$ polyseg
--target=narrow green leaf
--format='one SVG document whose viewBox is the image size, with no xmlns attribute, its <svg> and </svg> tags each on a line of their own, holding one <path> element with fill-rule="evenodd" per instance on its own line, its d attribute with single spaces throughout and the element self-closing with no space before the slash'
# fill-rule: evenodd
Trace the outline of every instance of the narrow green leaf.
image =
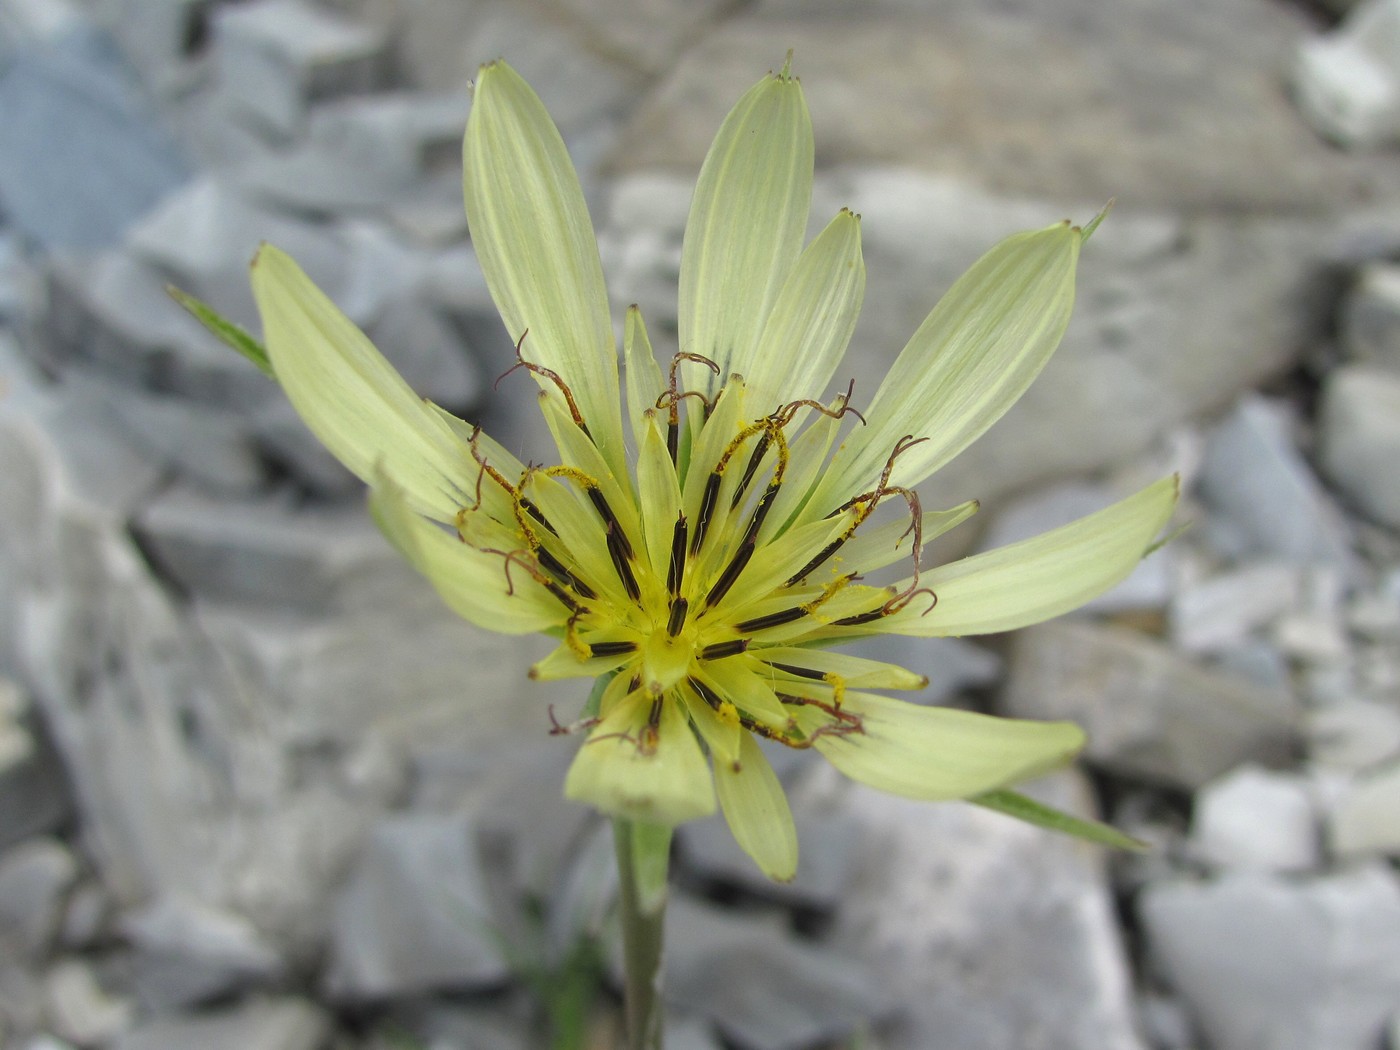
<svg viewBox="0 0 1400 1050">
<path fill-rule="evenodd" d="M 270 378 L 277 379 L 265 347 L 242 327 L 226 319 L 211 307 L 194 296 L 172 285 L 166 285 L 167 294 L 219 339 L 249 360 Z"/>
<path fill-rule="evenodd" d="M 1109 214 L 1117 200 L 1111 197 L 1098 214 L 1080 230 L 1081 243 L 1087 242 L 1103 220 Z"/>
<path fill-rule="evenodd" d="M 1146 843 L 1125 834 L 1102 822 L 1075 817 L 1016 792 L 1008 790 L 998 790 L 974 797 L 968 801 L 1028 823 L 1108 847 L 1140 852 L 1149 848 Z"/>
</svg>

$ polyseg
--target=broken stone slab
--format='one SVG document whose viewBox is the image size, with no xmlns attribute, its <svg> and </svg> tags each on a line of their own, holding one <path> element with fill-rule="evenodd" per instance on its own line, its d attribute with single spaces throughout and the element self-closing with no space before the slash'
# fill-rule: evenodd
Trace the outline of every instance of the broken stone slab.
<svg viewBox="0 0 1400 1050">
<path fill-rule="evenodd" d="M 1378 1045 L 1400 991 L 1400 889 L 1393 872 L 1377 864 L 1310 879 L 1296 880 L 1260 873 L 1232 873 L 1212 882 L 1166 881 L 1146 888 L 1137 908 L 1145 928 L 1149 956 L 1187 1002 L 1209 1045 L 1225 1050 L 1369 1050 Z"/>
<path fill-rule="evenodd" d="M 1329 844 L 1334 853 L 1344 858 L 1378 855 L 1400 855 L 1400 766 L 1393 761 L 1386 766 L 1358 773 L 1333 806 L 1328 816 Z"/>
<path fill-rule="evenodd" d="M 413 1047 L 425 1050 L 455 1050 L 460 1047 L 475 1050 L 516 1050 L 533 1045 L 530 1028 L 521 1015 L 523 1011 L 510 1009 L 511 1004 L 462 1004 L 438 998 L 412 1001 L 395 1005 L 385 1013 L 377 1027 L 382 1033 L 379 1038 L 366 1044 L 366 1050 L 389 1050 L 411 1038 Z"/>
<path fill-rule="evenodd" d="M 1240 400 L 1233 411 L 1210 432 L 1198 482 L 1198 495 L 1214 515 L 1207 519 L 1210 539 L 1224 554 L 1239 557 L 1275 557 L 1295 563 L 1347 566 L 1351 560 L 1345 528 L 1338 511 L 1329 502 L 1319 482 L 1298 451 L 1290 432 L 1293 425 L 1285 406 L 1250 393 Z"/>
<path fill-rule="evenodd" d="M 785 931 L 780 914 L 757 917 L 740 915 L 672 893 L 666 915 L 667 971 L 664 993 L 667 1003 L 713 1023 L 727 1039 L 748 1050 L 793 1050 L 849 1038 L 853 1033 L 891 1014 L 895 1000 L 868 964 L 833 946 L 804 943 Z"/>
<path fill-rule="evenodd" d="M 73 367 L 66 371 L 63 384 L 72 395 L 75 408 L 95 418 L 108 421 L 139 451 L 173 475 L 208 493 L 230 497 L 249 497 L 266 487 L 270 476 L 253 431 L 253 422 L 243 414 L 210 405 L 200 405 L 182 397 L 155 394 L 112 379 L 91 368 Z"/>
<path fill-rule="evenodd" d="M 790 796 L 799 841 L 799 861 L 795 879 L 781 884 L 768 879 L 735 841 L 726 823 L 719 817 L 687 823 L 677 830 L 680 857 L 685 868 L 701 878 L 726 886 L 740 888 L 754 896 L 792 906 L 832 911 L 840 907 L 857 861 L 854 845 L 860 839 L 858 824 L 840 813 L 822 813 Z"/>
<path fill-rule="evenodd" d="M 1368 365 L 1348 365 L 1333 370 L 1325 379 L 1318 419 L 1320 454 L 1323 469 L 1349 501 L 1369 517 L 1392 528 L 1400 528 L 1400 474 L 1394 468 L 1400 456 L 1400 375 Z"/>
<path fill-rule="evenodd" d="M 1232 870 L 1242 869 L 1275 872 L 1305 872 L 1321 865 L 1319 817 L 1308 781 L 1296 774 L 1282 773 L 1246 765 L 1203 787 L 1194 798 L 1190 844 L 1193 855 L 1208 864 Z"/>
<path fill-rule="evenodd" d="M 249 3 L 216 8 L 211 22 L 212 48 L 218 70 L 220 87 L 232 106 L 276 136 L 289 137 L 301 130 L 309 108 L 316 102 L 344 95 L 368 93 L 386 85 L 388 37 L 370 26 L 351 20 L 303 0 L 255 0 Z"/>
<path fill-rule="evenodd" d="M 367 1002 L 446 989 L 484 988 L 502 983 L 511 973 L 490 904 L 470 820 L 458 815 L 408 814 L 387 818 L 374 829 L 335 904 L 326 988 L 337 999 L 349 1002 Z"/>
<path fill-rule="evenodd" d="M 1179 588 L 1172 598 L 1170 609 L 1171 636 L 1174 646 L 1187 653 L 1208 654 L 1237 649 L 1296 607 L 1302 588 L 1302 570 L 1295 564 L 1277 560 L 1260 560 L 1243 563 L 1217 575 Z"/>
<path fill-rule="evenodd" d="M 1343 305 L 1340 320 L 1340 338 L 1343 351 L 1353 361 L 1373 364 L 1400 373 L 1400 263 L 1374 262 L 1363 266 Z"/>
<path fill-rule="evenodd" d="M 1307 39 L 1299 47 L 1292 79 L 1294 95 L 1304 117 L 1320 135 L 1345 148 L 1356 150 L 1377 149 L 1400 143 L 1400 4 L 1392 0 L 1364 0 L 1348 12 L 1340 27 L 1330 33 Z"/>
<path fill-rule="evenodd" d="M 15 682 L 0 676 L 0 852 L 34 835 L 57 830 L 70 815 L 69 792 L 62 764 L 47 735 L 37 723 L 31 697 Z"/>
<path fill-rule="evenodd" d="M 262 206 L 234 188 L 230 175 L 205 174 L 171 195 L 132 228 L 126 244 L 132 253 L 159 269 L 161 282 L 171 282 L 205 300 L 234 322 L 256 332 L 258 318 L 249 286 L 247 269 L 261 242 L 272 243 L 293 256 L 312 279 L 331 294 L 336 294 L 346 278 L 348 253 L 338 231 Z"/>
<path fill-rule="evenodd" d="M 330 1018 L 322 1008 L 304 998 L 254 998 L 232 1006 L 195 1014 L 158 1017 L 144 1022 L 122 1036 L 114 1043 L 113 1050 L 190 1050 L 197 1047 L 201 1050 L 319 1050 L 331 1036 L 333 1026 Z"/>
<path fill-rule="evenodd" d="M 45 973 L 43 993 L 49 1029 L 55 1034 L 81 1047 L 105 1045 L 118 1038 L 132 1026 L 136 1013 L 133 1001 L 104 989 L 93 966 L 82 958 L 67 958 L 58 962 Z"/>
<path fill-rule="evenodd" d="M 531 902 L 555 901 L 595 824 L 589 808 L 565 800 L 561 790 L 574 750 L 542 735 L 538 740 L 526 739 L 509 750 L 498 748 L 479 757 L 477 782 L 470 787 L 460 783 L 456 798 L 442 796 L 443 783 L 436 784 L 433 808 L 461 810 L 469 805 L 477 812 L 476 829 L 480 854 L 500 899 L 519 912 Z M 424 803 L 423 789 L 431 786 L 419 783 L 414 802 Z M 420 775 L 428 767 L 419 764 Z"/>
<path fill-rule="evenodd" d="M 167 896 L 122 916 L 119 929 L 134 950 L 132 964 L 136 994 L 144 1006 L 152 1012 L 164 1012 L 221 999 L 275 983 L 285 972 L 285 963 L 277 951 L 244 917 L 190 900 Z"/>
<path fill-rule="evenodd" d="M 1352 696 L 1333 700 L 1307 712 L 1304 723 L 1309 758 L 1312 762 L 1325 767 L 1355 772 L 1362 771 L 1400 753 L 1400 712 L 1391 704 Z"/>
<path fill-rule="evenodd" d="M 250 602 L 302 613 L 328 612 L 344 606 L 341 593 L 362 586 L 374 588 L 376 575 L 386 577 L 390 584 L 412 576 L 358 504 L 342 510 L 296 511 L 275 497 L 256 501 L 215 499 L 192 490 L 171 487 L 152 500 L 135 517 L 132 531 L 162 576 L 185 594 L 220 602 Z"/>
<path fill-rule="evenodd" d="M 378 210 L 395 203 L 410 201 L 430 177 L 445 172 L 457 186 L 457 207 L 462 212 L 460 191 L 461 143 L 469 106 L 468 97 L 459 93 L 421 93 L 398 91 L 318 105 L 311 115 L 307 134 L 297 146 L 281 153 L 255 158 L 240 167 L 231 175 L 236 185 L 246 194 L 286 210 L 320 215 Z"/>
<path fill-rule="evenodd" d="M 1028 628 L 1015 635 L 1008 681 L 997 703 L 999 713 L 1023 718 L 1072 720 L 1088 733 L 1086 760 L 1111 772 L 1193 791 L 1247 760 L 1280 767 L 1293 755 L 1297 715 L 1295 702 L 1286 691 L 1264 687 L 1230 674 L 1198 666 L 1160 643 L 1126 628 L 1063 620 Z"/>
<path fill-rule="evenodd" d="M 223 344 L 171 300 L 165 290 L 167 279 L 146 260 L 121 248 L 94 255 L 69 255 L 53 259 L 47 277 L 48 309 L 43 322 L 49 369 L 57 371 L 68 365 L 85 366 L 116 382 L 169 395 L 182 395 L 207 404 L 247 411 L 273 396 L 277 389 L 262 374 Z"/>
<path fill-rule="evenodd" d="M 45 248 L 106 246 L 116 244 L 132 223 L 190 177 L 189 165 L 134 81 L 132 73 L 107 35 L 85 20 L 68 31 L 17 47 L 0 72 L 0 207 L 13 227 Z"/>
<path fill-rule="evenodd" d="M 176 91 L 189 78 L 190 68 L 199 44 L 207 29 L 206 22 L 213 0 L 101 0 L 95 12 L 102 25 L 110 32 L 134 69 L 151 90 L 159 94 Z"/>
<path fill-rule="evenodd" d="M 50 837 L 35 837 L 0 853 L 0 943 L 16 955 L 33 960 L 41 959 L 51 946 L 57 934 L 65 898 L 78 876 L 78 863 L 71 850 L 58 840 Z"/>
<path fill-rule="evenodd" d="M 1004 1050 L 1007 1046 L 1039 1050 L 1144 1050 L 1133 1017 L 1130 979 L 1100 850 L 964 803 L 932 804 L 895 799 L 856 785 L 845 793 L 847 814 L 863 827 L 855 877 L 836 916 L 833 945 L 867 961 L 883 993 L 898 1005 L 887 1023 L 876 1029 L 880 1046 L 895 1050 L 924 1050 L 935 1037 L 938 1046 L 966 1050 Z M 1089 815 L 1088 787 L 1080 778 L 1066 775 L 1029 788 L 1048 803 Z"/>
</svg>

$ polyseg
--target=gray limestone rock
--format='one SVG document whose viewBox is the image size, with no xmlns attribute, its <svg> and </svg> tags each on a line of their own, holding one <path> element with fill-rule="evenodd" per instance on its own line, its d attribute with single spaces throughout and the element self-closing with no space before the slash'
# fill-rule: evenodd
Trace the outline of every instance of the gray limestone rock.
<svg viewBox="0 0 1400 1050">
<path fill-rule="evenodd" d="M 68 818 L 70 807 L 66 778 L 59 758 L 47 736 L 36 723 L 31 698 L 14 682 L 0 677 L 0 851 L 30 836 L 56 830 Z"/>
<path fill-rule="evenodd" d="M 408 576 L 397 555 L 381 536 L 358 503 L 340 511 L 296 512 L 283 500 L 235 501 L 214 499 L 187 489 L 171 488 L 147 504 L 133 523 L 133 532 L 160 573 L 185 594 L 219 602 L 251 602 L 303 613 L 325 612 L 343 606 L 342 591 L 362 585 L 373 587 L 376 575 L 396 582 Z"/>
<path fill-rule="evenodd" d="M 64 388 L 71 393 L 74 410 L 108 423 L 151 461 L 202 490 L 225 496 L 252 496 L 267 485 L 268 472 L 252 429 L 252 421 L 244 414 L 210 405 L 199 405 L 183 397 L 155 394 L 106 377 L 93 368 L 72 367 L 64 374 Z"/>
<path fill-rule="evenodd" d="M 116 243 L 131 224 L 189 177 L 188 163 L 139 90 L 111 39 L 87 22 L 45 39 L 23 41 L 0 65 L 0 208 L 17 229 L 45 247 L 110 245 Z"/>
<path fill-rule="evenodd" d="M 1170 607 L 1172 643 L 1188 653 L 1207 654 L 1238 649 L 1253 636 L 1279 619 L 1299 602 L 1302 587 L 1301 570 L 1295 565 L 1280 560 L 1263 560 L 1244 564 L 1228 571 L 1182 587 L 1173 596 Z"/>
<path fill-rule="evenodd" d="M 1316 868 L 1321 860 L 1318 812 L 1307 780 L 1295 774 L 1275 772 L 1246 765 L 1203 787 L 1194 798 L 1190 845 L 1194 856 L 1221 868 L 1279 872 L 1302 872 Z"/>
<path fill-rule="evenodd" d="M 1329 814 L 1329 843 L 1333 851 L 1343 857 L 1375 855 L 1400 855 L 1400 765 L 1393 761 L 1388 765 L 1359 774 L 1337 800 Z"/>
<path fill-rule="evenodd" d="M 1400 454 L 1400 374 L 1366 365 L 1350 365 L 1331 371 L 1325 383 L 1318 421 L 1321 459 L 1325 471 L 1351 502 L 1373 519 L 1394 528 L 1400 528 L 1400 474 L 1394 469 Z"/>
<path fill-rule="evenodd" d="M 1360 771 L 1400 755 L 1400 713 L 1392 704 L 1346 696 L 1326 703 L 1307 713 L 1304 724 L 1309 758 L 1314 764 L 1349 771 Z"/>
<path fill-rule="evenodd" d="M 235 183 L 248 194 L 292 211 L 316 214 L 371 210 L 412 198 L 432 174 L 449 174 L 457 189 L 457 210 L 461 212 L 460 187 L 461 143 L 469 106 L 467 96 L 456 93 L 391 92 L 325 103 L 312 111 L 307 135 L 296 147 L 283 152 L 252 159 L 232 173 Z"/>
<path fill-rule="evenodd" d="M 139 76 L 155 91 L 174 91 L 187 78 L 189 66 L 205 31 L 212 0 L 100 0 L 96 12 L 98 18 L 113 36 Z"/>
<path fill-rule="evenodd" d="M 1400 263 L 1374 262 L 1362 268 L 1342 307 L 1340 322 L 1340 336 L 1344 352 L 1352 360 L 1371 363 L 1400 373 Z"/>
<path fill-rule="evenodd" d="M 92 965 L 80 958 L 69 958 L 58 961 L 44 976 L 43 997 L 49 1027 L 54 1034 L 81 1047 L 108 1044 L 132 1027 L 135 1016 L 134 1005 L 129 999 L 110 993 L 101 983 Z"/>
<path fill-rule="evenodd" d="M 837 915 L 836 944 L 868 961 L 885 993 L 900 1004 L 894 1018 L 879 1030 L 879 1045 L 890 1050 L 925 1050 L 933 1037 L 940 1050 L 1083 1050 L 1142 1050 L 1131 1009 L 1130 981 L 1099 851 L 962 802 L 938 805 L 895 799 L 857 786 L 846 797 L 848 814 L 864 828 L 856 878 Z M 1069 776 L 1043 784 L 1045 802 L 1085 813 L 1087 793 L 1083 782 Z"/>
<path fill-rule="evenodd" d="M 1296 882 L 1260 873 L 1236 873 L 1213 882 L 1168 881 L 1148 887 L 1138 903 L 1151 957 L 1188 1004 L 1210 1045 L 1225 1050 L 1372 1050 L 1379 1042 L 1400 990 L 1400 888 L 1393 873 L 1378 865 Z"/>
<path fill-rule="evenodd" d="M 841 907 L 858 861 L 859 826 L 844 814 L 819 812 L 815 806 L 806 806 L 790 796 L 799 842 L 799 862 L 796 876 L 791 882 L 777 883 L 768 879 L 736 843 L 726 823 L 720 817 L 684 824 L 678 831 L 680 855 L 687 868 L 703 878 L 738 887 L 757 896 L 791 905 L 833 911 Z"/>
<path fill-rule="evenodd" d="M 234 1050 L 320 1050 L 331 1036 L 331 1018 L 319 1007 L 301 998 L 250 999 L 234 1006 L 197 1014 L 158 1017 L 140 1024 L 115 1042 L 114 1050 Z"/>
<path fill-rule="evenodd" d="M 149 1010 L 165 1012 L 236 995 L 253 988 L 266 987 L 283 975 L 286 966 L 278 953 L 244 917 L 184 899 L 166 897 L 121 917 L 120 930 L 135 950 L 132 964 L 137 995 Z"/>
<path fill-rule="evenodd" d="M 1226 673 L 1197 666 L 1159 643 L 1132 630 L 1064 620 L 1031 627 L 1016 634 L 1007 685 L 998 703 L 1001 714 L 1038 719 L 1069 719 L 1084 727 L 1090 739 L 1085 753 L 1088 761 L 1119 774 L 1192 790 L 1248 760 L 1279 766 L 1291 756 L 1296 730 L 1296 705 L 1287 692 L 1261 686 Z"/>
<path fill-rule="evenodd" d="M 616 154 L 628 168 L 697 169 L 719 121 L 741 92 L 793 48 L 816 126 L 819 157 L 827 164 L 887 165 L 968 179 L 1007 197 L 1029 196 L 1102 202 L 1116 195 L 1128 207 L 1226 211 L 1257 207 L 1284 213 L 1395 193 L 1400 177 L 1387 158 L 1346 156 L 1317 140 L 1301 122 L 1278 82 L 1308 24 L 1298 11 L 1237 0 L 1165 9 L 1148 0 L 1120 4 L 1111 23 L 1082 31 L 1100 10 L 1093 0 L 1066 0 L 1049 6 L 1029 0 L 1009 0 L 992 13 L 975 0 L 948 0 L 936 10 L 909 0 L 883 0 L 856 8 L 838 1 L 766 0 L 755 9 L 729 19 L 684 53 L 630 122 Z"/>
<path fill-rule="evenodd" d="M 300 131 L 310 105 L 323 99 L 371 91 L 386 84 L 388 37 L 372 27 L 351 21 L 303 0 L 256 0 L 250 3 L 219 7 L 213 16 L 212 32 L 221 88 L 231 103 L 257 123 L 284 137 Z"/>
<path fill-rule="evenodd" d="M 845 1038 L 891 1012 L 894 1000 L 869 966 L 848 953 L 825 946 L 803 944 L 784 931 L 780 916 L 748 917 L 736 915 L 672 894 L 666 917 L 667 969 L 664 993 L 669 1004 L 710 1020 L 729 1039 L 748 1050 L 794 1050 Z"/>
<path fill-rule="evenodd" d="M 1344 147 L 1359 150 L 1381 148 L 1400 143 L 1400 4 L 1392 0 L 1365 0 L 1348 12 L 1340 28 L 1328 34 L 1303 41 L 1299 49 L 1292 79 L 1295 97 L 1303 115 L 1319 134 Z"/>
<path fill-rule="evenodd" d="M 1339 513 L 1330 505 L 1320 484 L 1298 451 L 1289 429 L 1292 423 L 1282 405 L 1248 394 L 1209 435 L 1198 483 L 1199 496 L 1216 517 L 1208 523 L 1211 541 L 1227 555 L 1281 558 L 1295 563 L 1345 565 L 1351 560 Z"/>
<path fill-rule="evenodd" d="M 353 1002 L 424 993 L 443 988 L 479 988 L 501 983 L 510 973 L 488 897 L 470 822 L 464 817 L 420 814 L 394 817 L 381 822 L 371 835 L 336 903 L 327 987 L 336 998 Z"/>
<path fill-rule="evenodd" d="M 78 876 L 78 862 L 70 850 L 57 839 L 41 837 L 30 839 L 0 854 L 0 944 L 20 956 L 35 959 L 42 957 L 53 943 L 61 919 L 65 897 Z"/>
</svg>

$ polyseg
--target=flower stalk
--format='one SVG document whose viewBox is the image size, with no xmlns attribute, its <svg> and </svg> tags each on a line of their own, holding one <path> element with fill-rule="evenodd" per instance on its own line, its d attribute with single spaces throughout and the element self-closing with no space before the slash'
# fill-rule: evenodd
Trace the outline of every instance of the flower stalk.
<svg viewBox="0 0 1400 1050">
<path fill-rule="evenodd" d="M 664 1035 L 664 1009 L 662 997 L 662 960 L 667 878 L 672 831 L 669 827 L 615 818 L 612 823 L 615 851 L 619 874 L 619 914 L 623 944 L 625 1017 L 627 1029 L 627 1050 L 662 1050 Z"/>
</svg>

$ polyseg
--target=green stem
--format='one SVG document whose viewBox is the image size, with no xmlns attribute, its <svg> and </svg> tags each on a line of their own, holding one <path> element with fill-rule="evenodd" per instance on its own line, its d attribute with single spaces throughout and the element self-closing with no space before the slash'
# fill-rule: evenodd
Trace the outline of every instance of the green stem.
<svg viewBox="0 0 1400 1050">
<path fill-rule="evenodd" d="M 671 828 L 615 818 L 612 825 L 620 880 L 619 906 L 622 929 L 625 978 L 625 1006 L 627 1026 L 627 1050 L 663 1050 L 662 956 L 667 874 Z"/>
</svg>

